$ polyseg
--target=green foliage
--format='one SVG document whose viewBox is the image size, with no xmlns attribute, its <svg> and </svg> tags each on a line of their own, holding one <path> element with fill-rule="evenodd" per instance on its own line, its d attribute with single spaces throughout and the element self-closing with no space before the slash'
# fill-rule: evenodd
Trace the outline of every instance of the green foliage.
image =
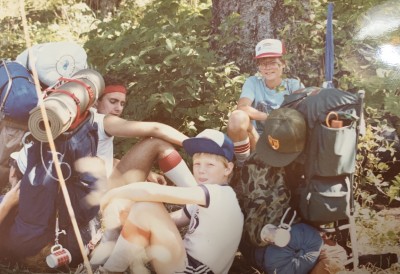
<svg viewBox="0 0 400 274">
<path fill-rule="evenodd" d="M 88 31 L 95 20 L 92 12 L 85 4 L 73 1 L 66 1 L 56 0 L 50 1 L 38 0 L 36 1 L 26 1 L 25 10 L 30 38 L 32 44 L 43 43 L 55 41 L 59 41 L 70 40 L 82 43 L 84 42 L 81 37 L 82 33 Z M 26 42 L 18 5 L 11 7 L 12 12 L 4 16 L 0 17 L 0 32 L 2 33 L 1 52 L 2 58 L 15 59 L 22 51 L 26 49 Z"/>
<path fill-rule="evenodd" d="M 245 76 L 240 75 L 238 68 L 232 63 L 222 64 L 218 62 L 217 57 L 209 48 L 211 8 L 209 1 L 199 4 L 195 7 L 186 4 L 187 1 L 169 0 L 167 1 L 154 1 L 141 12 L 142 16 L 137 16 L 134 22 L 123 13 L 114 17 L 111 21 L 100 23 L 97 28 L 90 33 L 86 46 L 92 64 L 102 70 L 103 74 L 114 81 L 126 84 L 130 92 L 127 106 L 124 114 L 127 119 L 160 121 L 173 126 L 188 134 L 192 135 L 205 128 L 213 128 L 224 129 L 230 111 L 236 104 Z"/>
<path fill-rule="evenodd" d="M 243 25 L 239 14 L 233 13 L 224 20 L 219 27 L 219 34 L 211 34 L 211 1 L 157 0 L 146 6 L 137 6 L 134 1 L 122 1 L 120 8 L 111 16 L 99 20 L 83 2 L 73 0 L 33 0 L 25 2 L 32 43 L 66 40 L 74 40 L 85 44 L 91 66 L 97 69 L 110 81 L 126 84 L 129 90 L 129 101 L 124 114 L 129 119 L 162 121 L 192 136 L 204 128 L 225 129 L 227 118 L 234 107 L 246 75 L 240 72 L 234 63 L 227 63 L 222 57 L 227 48 L 238 46 L 237 30 Z M 334 2 L 335 83 L 338 88 L 353 91 L 365 89 L 369 117 L 367 134 L 360 142 L 359 168 L 357 175 L 360 189 L 370 186 L 382 192 L 392 200 L 398 198 L 399 180 L 398 176 L 391 182 L 384 182 L 382 175 L 389 167 L 387 163 L 381 163 L 377 153 L 393 153 L 393 148 L 381 136 L 382 132 L 388 130 L 388 123 L 382 117 L 382 110 L 400 116 L 399 78 L 398 64 L 385 57 L 383 45 L 398 47 L 400 27 L 390 22 L 397 22 L 400 7 L 395 0 L 355 0 Z M 289 76 L 297 76 L 308 86 L 321 86 L 324 79 L 323 62 L 326 25 L 327 0 L 294 1 L 284 0 L 286 19 L 279 33 L 288 47 Z M 10 2 L 2 2 L 0 15 L 2 36 L 1 49 L 3 58 L 14 58 L 25 49 L 25 40 L 17 4 Z M 137 140 L 126 140 L 122 142 L 117 141 L 117 150 L 121 155 Z M 209 45 L 218 40 L 223 46 L 213 52 Z M 366 203 L 373 202 L 374 196 L 369 195 Z M 379 25 L 379 20 L 383 20 L 384 25 Z M 379 28 L 371 29 L 377 23 Z"/>
<path fill-rule="evenodd" d="M 356 179 L 357 187 L 356 195 L 364 206 L 370 206 L 374 204 L 377 199 L 387 205 L 394 200 L 400 198 L 399 187 L 399 175 L 391 182 L 386 181 L 384 174 L 390 170 L 388 169 L 398 161 L 394 156 L 396 150 L 395 143 L 385 136 L 395 130 L 391 122 L 383 116 L 382 112 L 372 108 L 368 107 L 366 111 L 368 117 L 365 135 L 361 136 L 358 146 Z M 387 159 L 383 160 L 384 155 L 389 156 L 390 160 Z"/>
<path fill-rule="evenodd" d="M 346 90 L 355 90 L 364 89 L 370 94 L 382 91 L 384 86 L 388 94 L 393 95 L 398 85 L 398 79 L 395 66 L 383 62 L 379 53 L 383 44 L 397 45 L 398 41 L 394 39 L 399 36 L 400 26 L 386 27 L 382 26 L 398 19 L 400 7 L 396 1 L 364 0 L 356 0 L 352 1 L 334 1 L 333 21 L 335 65 L 334 79 L 337 87 Z M 287 57 L 290 61 L 293 71 L 291 73 L 298 76 L 308 86 L 320 86 L 324 80 L 324 60 L 327 8 L 327 0 L 312 0 L 306 5 L 301 1 L 284 0 L 284 4 L 288 14 L 287 23 L 280 33 L 290 48 L 290 53 Z M 371 28 L 375 25 L 380 25 L 382 34 Z M 390 101 L 395 97 L 389 95 Z M 389 109 L 394 110 L 394 106 Z"/>
</svg>

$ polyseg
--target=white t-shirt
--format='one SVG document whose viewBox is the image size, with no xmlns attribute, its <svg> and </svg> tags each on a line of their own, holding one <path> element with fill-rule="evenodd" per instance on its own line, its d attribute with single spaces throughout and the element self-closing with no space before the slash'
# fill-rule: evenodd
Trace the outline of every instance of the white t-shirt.
<svg viewBox="0 0 400 274">
<path fill-rule="evenodd" d="M 113 157 L 114 159 L 113 144 L 114 136 L 110 136 L 105 132 L 104 125 L 104 119 L 105 115 L 103 114 L 99 114 L 96 109 L 91 109 L 93 113 L 94 117 L 93 121 L 97 123 L 98 129 L 98 135 L 99 141 L 98 139 L 97 156 L 105 161 L 106 174 L 108 178 L 111 174 L 113 170 Z"/>
<path fill-rule="evenodd" d="M 243 226 L 243 215 L 239 206 L 236 195 L 232 188 L 228 185 L 207 184 L 200 186 L 204 189 L 207 199 L 207 206 L 191 205 L 186 205 L 184 209 L 185 213 L 190 219 L 190 224 L 187 232 L 184 238 L 184 245 L 187 253 L 200 262 L 206 265 L 216 274 L 228 272 L 233 262 L 241 238 Z"/>
</svg>

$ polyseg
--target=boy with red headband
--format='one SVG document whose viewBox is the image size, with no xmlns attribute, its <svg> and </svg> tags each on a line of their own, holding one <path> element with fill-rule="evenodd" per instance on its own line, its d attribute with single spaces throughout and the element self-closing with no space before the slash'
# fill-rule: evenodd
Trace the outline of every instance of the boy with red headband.
<svg viewBox="0 0 400 274">
<path fill-rule="evenodd" d="M 122 116 L 121 115 L 126 103 L 126 96 L 127 92 L 126 88 L 122 85 L 109 85 L 105 87 L 105 88 L 101 96 L 97 101 L 96 107 L 98 112 L 104 114 L 110 114 L 118 116 Z"/>
<path fill-rule="evenodd" d="M 129 121 L 120 118 L 126 103 L 127 89 L 122 85 L 107 85 L 104 91 L 96 104 L 97 112 L 95 112 L 94 120 L 98 124 L 99 146 L 98 144 L 97 154 L 105 163 L 107 177 L 110 177 L 114 169 L 117 169 L 113 177 L 113 182 L 123 180 L 120 176 L 137 167 L 138 162 L 146 167 L 139 170 L 146 170 L 147 174 L 145 178 L 141 178 L 141 180 L 147 179 L 149 181 L 166 184 L 165 178 L 161 175 L 149 171 L 155 159 L 159 159 L 159 166 L 167 177 L 176 181 L 178 178 L 192 177 L 190 171 L 183 162 L 179 154 L 175 153 L 172 144 L 181 146 L 181 142 L 188 137 L 166 124 L 149 122 Z M 114 161 L 113 144 L 114 136 L 121 137 L 158 137 L 143 141 L 132 147 L 126 155 L 121 160 L 124 162 Z M 182 181 L 182 185 L 195 185 L 194 181 L 186 180 L 188 181 Z M 141 161 L 136 161 L 138 157 L 141 157 Z M 171 161 L 176 163 L 169 164 Z M 132 180 L 127 178 L 128 181 Z M 179 178 L 178 184 L 180 184 Z"/>
<path fill-rule="evenodd" d="M 182 142 L 188 138 L 188 137 L 170 126 L 162 123 L 152 122 L 130 121 L 120 118 L 122 112 L 125 105 L 127 91 L 125 87 L 120 85 L 108 85 L 97 103 L 97 112 L 94 112 L 94 122 L 96 122 L 98 127 L 98 136 L 99 140 L 97 150 L 97 156 L 105 162 L 106 175 L 108 179 L 106 189 L 111 189 L 135 181 L 149 181 L 163 184 L 167 184 L 164 177 L 151 171 L 155 161 L 158 161 L 158 165 L 163 174 L 178 186 L 193 186 L 197 184 L 189 169 L 178 152 L 175 150 L 174 145 L 182 146 Z M 120 200 L 109 206 L 107 212 L 103 212 L 103 222 L 106 229 L 103 242 L 113 241 L 118 234 L 121 226 L 120 214 L 126 211 L 127 202 Z M 138 137 L 143 139 L 131 147 L 121 159 L 114 164 L 113 140 L 114 136 L 121 137 Z"/>
</svg>

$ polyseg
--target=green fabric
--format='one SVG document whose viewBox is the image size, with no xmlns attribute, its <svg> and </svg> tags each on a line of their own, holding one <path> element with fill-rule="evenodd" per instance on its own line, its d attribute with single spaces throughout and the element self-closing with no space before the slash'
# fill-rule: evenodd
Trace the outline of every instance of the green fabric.
<svg viewBox="0 0 400 274">
<path fill-rule="evenodd" d="M 254 246 L 265 246 L 266 244 L 261 241 L 260 234 L 262 227 L 266 224 L 270 224 L 279 225 L 281 218 L 286 210 L 289 206 L 290 195 L 285 183 L 284 174 L 284 169 L 268 166 L 262 160 L 258 158 L 257 154 L 252 154 L 241 169 L 236 171 L 234 186 L 237 193 L 240 204 L 245 217 L 244 223 L 243 240 L 249 240 Z"/>
</svg>

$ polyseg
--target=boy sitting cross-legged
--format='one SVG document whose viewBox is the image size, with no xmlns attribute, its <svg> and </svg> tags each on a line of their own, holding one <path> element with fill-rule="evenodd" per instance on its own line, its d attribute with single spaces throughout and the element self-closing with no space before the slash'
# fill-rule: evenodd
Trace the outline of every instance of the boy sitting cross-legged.
<svg viewBox="0 0 400 274">
<path fill-rule="evenodd" d="M 103 266 L 98 269 L 99 273 L 118 272 L 123 272 L 129 267 L 137 269 L 149 260 L 156 273 L 228 273 L 233 261 L 241 238 L 243 223 L 243 217 L 234 190 L 228 185 L 229 177 L 233 169 L 233 143 L 227 136 L 216 130 L 207 129 L 196 136 L 183 141 L 183 146 L 186 152 L 193 157 L 193 173 L 198 186 L 188 187 L 169 186 L 146 182 L 133 183 L 110 190 L 102 197 L 100 209 L 104 210 L 112 199 L 117 198 L 129 199 L 134 202 L 111 254 Z M 162 203 L 179 204 L 185 205 L 182 209 L 169 213 Z M 190 224 L 183 240 L 179 231 L 179 227 Z"/>
</svg>

